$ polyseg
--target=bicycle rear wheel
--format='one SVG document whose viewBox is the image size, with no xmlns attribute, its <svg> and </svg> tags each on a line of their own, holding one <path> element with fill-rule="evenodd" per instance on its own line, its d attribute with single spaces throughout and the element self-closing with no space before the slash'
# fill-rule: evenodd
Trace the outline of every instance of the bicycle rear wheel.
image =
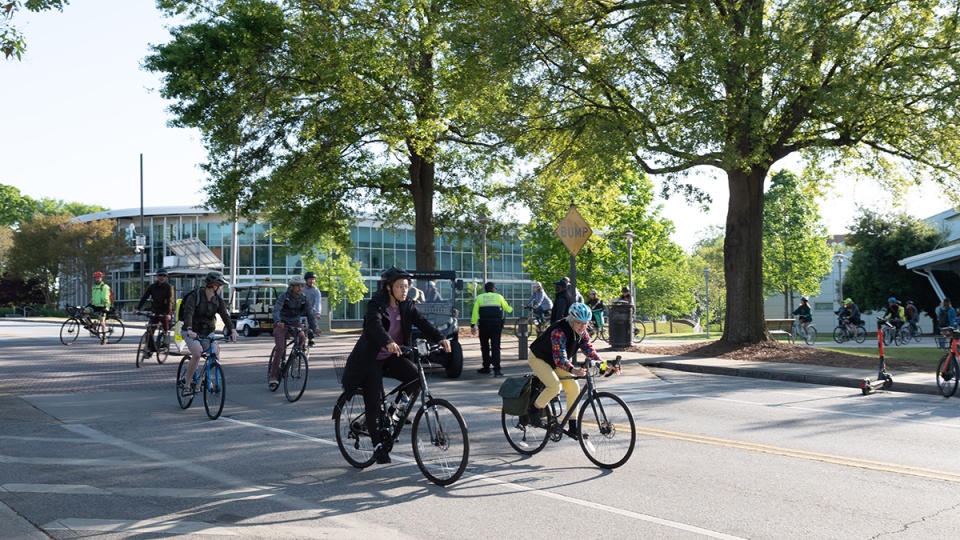
<svg viewBox="0 0 960 540">
<path fill-rule="evenodd" d="M 204 404 L 207 415 L 212 420 L 217 419 L 221 414 L 224 406 L 225 398 L 225 381 L 223 372 L 219 364 L 215 363 L 209 367 L 209 380 L 203 381 L 203 392 Z M 207 361 L 210 362 L 213 358 Z"/>
<path fill-rule="evenodd" d="M 189 381 L 186 381 L 186 372 L 191 356 L 186 354 L 179 363 L 175 388 L 177 398 L 179 405 L 182 409 L 186 409 L 191 406 L 193 399 L 193 395 L 186 397 L 182 396 L 182 391 L 185 385 L 189 385 Z"/>
<path fill-rule="evenodd" d="M 69 318 L 62 324 L 60 332 L 60 339 L 63 344 L 68 346 L 73 344 L 77 338 L 80 332 L 81 324 L 79 320 L 75 318 Z"/>
<path fill-rule="evenodd" d="M 148 350 L 148 343 L 149 337 L 147 333 L 142 335 L 142 336 L 139 342 L 136 354 L 136 367 L 140 368 L 142 364 L 145 359 L 146 354 Z"/>
<path fill-rule="evenodd" d="M 356 393 L 348 397 L 346 393 L 339 398 L 333 414 L 337 444 L 341 453 L 348 463 L 357 468 L 366 468 L 373 464 L 373 447 L 366 421 L 364 399 L 362 394 Z"/>
<path fill-rule="evenodd" d="M 646 333 L 646 329 L 644 323 L 638 319 L 634 324 L 633 337 L 633 342 L 637 343 L 642 342 L 645 337 Z"/>
<path fill-rule="evenodd" d="M 958 386 L 958 377 L 960 377 L 960 367 L 956 358 L 950 352 L 941 358 L 938 364 L 936 375 L 936 380 L 939 392 L 945 397 L 950 397 L 954 395 Z"/>
<path fill-rule="evenodd" d="M 418 466 L 426 478 L 435 484 L 443 486 L 450 485 L 461 477 L 467 465 L 469 456 L 469 441 L 466 423 L 456 408 L 444 399 L 431 399 L 418 412 L 413 422 L 411 436 L 414 456 Z"/>
<path fill-rule="evenodd" d="M 308 375 L 308 361 L 306 356 L 302 352 L 298 352 L 289 358 L 284 375 L 283 382 L 285 396 L 289 402 L 295 402 L 303 395 L 307 381 Z"/>
<path fill-rule="evenodd" d="M 807 328 L 807 332 L 804 337 L 806 344 L 811 346 L 815 344 L 817 340 L 817 329 L 811 326 Z"/>
<path fill-rule="evenodd" d="M 621 466 L 631 457 L 636 441 L 636 430 L 633 416 L 626 404 L 616 395 L 606 392 L 598 392 L 587 400 L 582 406 L 578 415 L 579 437 L 581 448 L 590 461 L 602 468 L 613 469 Z"/>
<path fill-rule="evenodd" d="M 533 455 L 541 451 L 549 441 L 547 429 L 537 428 L 529 424 L 526 415 L 512 415 L 502 411 L 501 415 L 502 427 L 504 433 L 510 446 L 519 453 L 525 455 Z"/>
<path fill-rule="evenodd" d="M 922 330 L 919 324 L 917 324 L 914 329 L 913 332 L 913 337 L 916 342 L 921 342 L 922 338 Z"/>
<path fill-rule="evenodd" d="M 156 348 L 156 359 L 158 363 L 162 365 L 168 357 L 169 353 L 169 341 L 165 333 L 161 328 L 156 335 L 154 341 Z"/>
<path fill-rule="evenodd" d="M 107 343 L 114 344 L 119 342 L 125 336 L 125 328 L 121 320 L 112 316 L 105 319 L 105 323 L 106 335 L 104 339 Z"/>
</svg>

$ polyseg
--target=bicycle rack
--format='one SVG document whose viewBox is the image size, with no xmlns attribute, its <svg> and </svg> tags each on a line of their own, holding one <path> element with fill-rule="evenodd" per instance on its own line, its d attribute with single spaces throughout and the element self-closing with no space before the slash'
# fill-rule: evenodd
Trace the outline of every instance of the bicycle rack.
<svg viewBox="0 0 960 540">
<path fill-rule="evenodd" d="M 873 381 L 864 378 L 861 382 L 861 390 L 864 396 L 874 393 L 877 389 L 889 390 L 893 384 L 893 379 L 891 375 L 886 372 L 884 356 L 883 329 L 883 322 L 878 319 L 878 328 L 877 332 L 879 352 L 879 363 L 877 379 Z"/>
</svg>

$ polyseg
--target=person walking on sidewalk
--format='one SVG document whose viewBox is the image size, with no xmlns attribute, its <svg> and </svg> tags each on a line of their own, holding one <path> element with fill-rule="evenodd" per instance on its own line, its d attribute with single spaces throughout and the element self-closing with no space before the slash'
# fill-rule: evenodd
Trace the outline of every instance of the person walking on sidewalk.
<svg viewBox="0 0 960 540">
<path fill-rule="evenodd" d="M 302 291 L 314 311 L 315 316 L 319 325 L 321 310 L 321 295 L 319 290 L 316 286 L 316 273 L 309 271 L 304 274 L 304 280 L 306 285 Z M 314 346 L 314 337 L 320 333 L 319 326 L 316 331 L 308 335 L 308 346 Z"/>
<path fill-rule="evenodd" d="M 512 309 L 501 294 L 497 293 L 493 282 L 487 282 L 484 286 L 485 292 L 478 295 L 474 305 L 471 320 L 471 334 L 476 336 L 478 324 L 482 358 L 482 368 L 477 371 L 481 374 L 489 374 L 492 365 L 494 375 L 498 377 L 503 376 L 501 368 L 501 337 L 504 324 L 505 313 L 512 313 Z"/>
</svg>

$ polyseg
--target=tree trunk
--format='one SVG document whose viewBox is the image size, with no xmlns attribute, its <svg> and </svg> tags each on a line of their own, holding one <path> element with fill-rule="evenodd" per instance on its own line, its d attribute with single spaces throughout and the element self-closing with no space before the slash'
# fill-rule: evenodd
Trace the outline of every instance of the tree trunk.
<svg viewBox="0 0 960 540">
<path fill-rule="evenodd" d="M 749 344 L 767 341 L 770 337 L 765 328 L 763 307 L 764 303 L 762 272 L 762 230 L 763 208 L 763 184 L 767 171 L 765 167 L 742 171 L 737 170 L 728 172 L 729 199 L 724 246 L 724 262 L 726 290 L 726 322 L 721 341 L 733 344 Z"/>
<path fill-rule="evenodd" d="M 410 162 L 410 176 L 415 215 L 415 251 L 417 270 L 436 270 L 434 206 L 435 178 L 435 165 L 433 161 L 426 159 L 411 149 Z"/>
</svg>

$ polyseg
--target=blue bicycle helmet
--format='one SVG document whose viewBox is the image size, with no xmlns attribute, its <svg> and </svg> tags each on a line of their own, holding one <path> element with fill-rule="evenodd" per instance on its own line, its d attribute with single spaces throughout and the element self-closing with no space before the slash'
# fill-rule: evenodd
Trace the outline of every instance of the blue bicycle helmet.
<svg viewBox="0 0 960 540">
<path fill-rule="evenodd" d="M 593 316 L 592 311 L 589 307 L 582 303 L 577 302 L 571 305 L 568 312 L 575 320 L 582 322 L 589 322 Z"/>
<path fill-rule="evenodd" d="M 895 297 L 892 297 L 888 298 L 888 303 L 894 303 L 894 304 L 898 303 L 897 299 Z"/>
</svg>

